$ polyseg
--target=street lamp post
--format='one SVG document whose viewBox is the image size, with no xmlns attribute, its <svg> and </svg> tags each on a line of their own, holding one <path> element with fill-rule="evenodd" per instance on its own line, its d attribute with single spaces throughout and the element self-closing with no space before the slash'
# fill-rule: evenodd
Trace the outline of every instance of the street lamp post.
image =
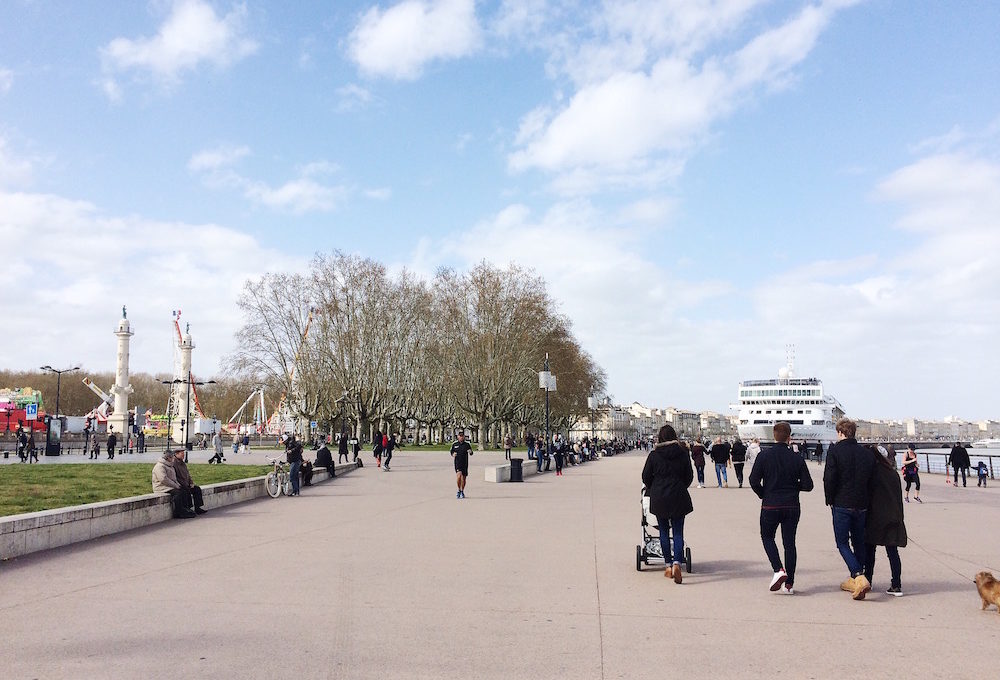
<svg viewBox="0 0 1000 680">
<path fill-rule="evenodd" d="M 550 391 L 555 391 L 555 377 L 551 374 L 549 366 L 549 358 L 548 353 L 546 353 L 542 371 L 539 374 L 539 387 L 545 389 L 546 435 L 546 455 L 551 455 L 550 411 L 549 394 Z"/>
<path fill-rule="evenodd" d="M 59 422 L 58 429 L 58 434 L 55 442 L 50 441 L 52 436 L 51 416 L 46 431 L 46 450 L 45 455 L 60 455 L 61 451 L 61 420 L 59 420 L 59 413 L 61 385 L 61 374 L 79 370 L 80 366 L 64 369 L 55 369 L 49 365 L 39 367 L 44 371 L 57 374 L 57 394 L 55 419 Z"/>
</svg>

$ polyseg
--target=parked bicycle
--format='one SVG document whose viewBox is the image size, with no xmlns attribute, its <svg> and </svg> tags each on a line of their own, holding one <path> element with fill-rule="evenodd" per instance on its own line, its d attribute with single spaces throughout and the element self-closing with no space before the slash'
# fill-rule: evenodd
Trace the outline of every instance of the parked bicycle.
<svg viewBox="0 0 1000 680">
<path fill-rule="evenodd" d="M 283 493 L 287 496 L 291 496 L 292 488 L 288 462 L 287 463 L 277 458 L 267 459 L 273 466 L 273 470 L 266 475 L 265 481 L 265 485 L 268 495 L 273 498 L 277 498 Z"/>
</svg>

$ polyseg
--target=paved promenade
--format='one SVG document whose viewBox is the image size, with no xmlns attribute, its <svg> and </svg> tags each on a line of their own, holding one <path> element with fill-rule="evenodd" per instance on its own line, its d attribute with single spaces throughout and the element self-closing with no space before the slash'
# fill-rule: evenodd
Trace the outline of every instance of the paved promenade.
<svg viewBox="0 0 1000 680">
<path fill-rule="evenodd" d="M 916 678 L 996 678 L 1000 614 L 982 612 L 971 576 L 985 567 L 1000 575 L 1000 489 L 952 489 L 939 475 L 925 478 L 923 504 L 905 506 L 911 545 L 902 552 L 904 598 L 887 597 L 888 564 L 880 552 L 874 593 L 861 603 L 836 589 L 846 573 L 832 540 L 831 522 L 819 489 L 805 496 L 795 597 L 768 593 L 769 570 L 758 538 L 758 502 L 750 489 L 692 489 L 695 507 L 686 530 L 696 569 L 678 587 L 657 569 L 635 571 L 635 547 L 639 534 L 639 476 L 645 456 L 635 452 L 568 469 L 564 477 L 537 475 L 522 484 L 485 484 L 482 467 L 503 460 L 500 453 L 474 455 L 467 500 L 457 501 L 447 453 L 408 453 L 404 448 L 388 474 L 370 466 L 292 498 L 266 499 L 0 564 L 0 667 L 4 678 L 532 678 Z"/>
</svg>

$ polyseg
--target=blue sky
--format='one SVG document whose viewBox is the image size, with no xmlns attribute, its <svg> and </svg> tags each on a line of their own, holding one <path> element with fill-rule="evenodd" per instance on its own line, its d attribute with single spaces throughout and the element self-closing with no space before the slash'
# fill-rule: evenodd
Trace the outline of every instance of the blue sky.
<svg viewBox="0 0 1000 680">
<path fill-rule="evenodd" d="M 132 353 L 134 370 L 170 370 L 170 311 L 181 308 L 197 342 L 195 372 L 216 373 L 241 321 L 233 302 L 244 281 L 268 270 L 301 270 L 314 253 L 340 247 L 430 276 L 442 263 L 462 268 L 484 259 L 533 267 L 544 276 L 583 344 L 606 370 L 616 400 L 726 412 L 740 379 L 768 377 L 784 362 L 784 345 L 795 343 L 800 372 L 821 377 L 850 413 L 862 417 L 1000 417 L 996 352 L 1000 332 L 1000 4 L 821 0 L 687 0 L 626 2 L 410 0 L 401 3 L 162 0 L 134 3 L 13 0 L 0 6 L 0 234 L 9 248 L 1 365 L 17 368 L 82 362 L 91 371 L 112 369 L 116 310 L 127 303 L 137 332 Z"/>
</svg>

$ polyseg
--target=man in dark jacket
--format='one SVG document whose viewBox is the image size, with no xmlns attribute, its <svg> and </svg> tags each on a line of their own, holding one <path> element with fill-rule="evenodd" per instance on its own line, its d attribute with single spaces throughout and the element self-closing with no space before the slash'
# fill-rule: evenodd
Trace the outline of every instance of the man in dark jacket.
<svg viewBox="0 0 1000 680">
<path fill-rule="evenodd" d="M 891 583 L 886 592 L 890 595 L 897 597 L 902 596 L 901 581 L 901 563 L 898 548 L 907 546 L 907 535 L 903 519 L 903 499 L 900 478 L 895 466 L 895 455 L 883 456 L 876 450 L 871 451 L 875 461 L 868 514 L 866 520 L 865 538 L 867 551 L 865 563 L 865 576 L 871 584 L 873 580 L 876 546 L 880 545 L 885 546 L 891 570 Z"/>
<path fill-rule="evenodd" d="M 744 443 L 737 437 L 732 446 L 731 455 L 733 466 L 738 482 L 740 488 L 743 488 L 744 474 L 744 465 L 745 465 L 747 449 Z"/>
<path fill-rule="evenodd" d="M 959 470 L 961 471 L 963 486 L 966 487 L 967 473 L 971 466 L 970 458 L 966 449 L 960 442 L 956 442 L 950 453 L 946 462 L 946 466 L 953 466 L 954 475 L 953 486 L 957 488 Z"/>
<path fill-rule="evenodd" d="M 292 491 L 291 496 L 300 496 L 300 470 L 303 459 L 303 447 L 296 439 L 295 434 L 285 435 L 285 443 L 286 461 L 290 464 L 289 475 L 292 487 Z"/>
<path fill-rule="evenodd" d="M 332 458 L 332 454 L 325 442 L 317 452 L 314 464 L 316 468 L 321 468 L 326 469 L 331 479 L 335 477 L 335 467 Z M 342 446 L 343 450 L 342 456 L 347 459 L 346 441 L 346 437 L 341 439 L 344 442 Z"/>
<path fill-rule="evenodd" d="M 340 463 L 342 458 L 344 463 L 349 462 L 349 457 L 348 438 L 346 433 L 342 431 L 338 444 L 338 463 Z"/>
<path fill-rule="evenodd" d="M 176 455 L 173 463 L 173 467 L 176 479 L 182 490 L 186 491 L 190 498 L 194 506 L 193 511 L 197 514 L 204 514 L 208 511 L 203 508 L 203 495 L 200 486 L 194 484 L 183 455 Z M 182 449 L 179 453 L 183 453 Z"/>
<path fill-rule="evenodd" d="M 721 437 L 716 437 L 709 454 L 715 465 L 715 471 L 717 478 L 717 483 L 720 488 L 724 486 L 728 489 L 728 479 L 727 470 L 730 459 L 730 445 L 722 441 Z"/>
<path fill-rule="evenodd" d="M 850 578 L 841 583 L 841 589 L 852 593 L 853 600 L 862 600 L 870 589 L 870 583 L 864 573 L 866 556 L 865 529 L 871 489 L 872 474 L 875 462 L 871 452 L 858 444 L 855 437 L 857 424 L 846 418 L 841 418 L 837 424 L 838 442 L 830 448 L 824 473 L 824 487 L 826 504 L 832 507 L 833 525 L 837 547 L 850 572 Z"/>
<path fill-rule="evenodd" d="M 664 425 L 658 432 L 656 445 L 648 456 L 642 474 L 643 483 L 650 501 L 650 512 L 657 517 L 661 547 L 667 568 L 664 576 L 671 577 L 679 585 L 682 581 L 681 562 L 684 558 L 684 543 L 683 534 L 685 517 L 693 511 L 693 505 L 688 489 L 694 478 L 691 462 L 685 447 L 678 442 L 675 430 L 669 425 Z M 672 530 L 672 549 L 670 537 Z"/>
<path fill-rule="evenodd" d="M 794 594 L 793 588 L 797 556 L 795 537 L 801 514 L 799 491 L 812 491 L 814 485 L 804 459 L 793 452 L 788 446 L 791 430 L 789 423 L 779 422 L 773 426 L 774 446 L 761 452 L 754 462 L 749 479 L 750 486 L 762 501 L 760 517 L 760 529 L 762 542 L 774 573 L 769 588 L 772 592 L 780 591 L 785 594 Z M 780 559 L 775 539 L 776 530 L 780 525 L 785 558 L 784 568 Z"/>
</svg>

